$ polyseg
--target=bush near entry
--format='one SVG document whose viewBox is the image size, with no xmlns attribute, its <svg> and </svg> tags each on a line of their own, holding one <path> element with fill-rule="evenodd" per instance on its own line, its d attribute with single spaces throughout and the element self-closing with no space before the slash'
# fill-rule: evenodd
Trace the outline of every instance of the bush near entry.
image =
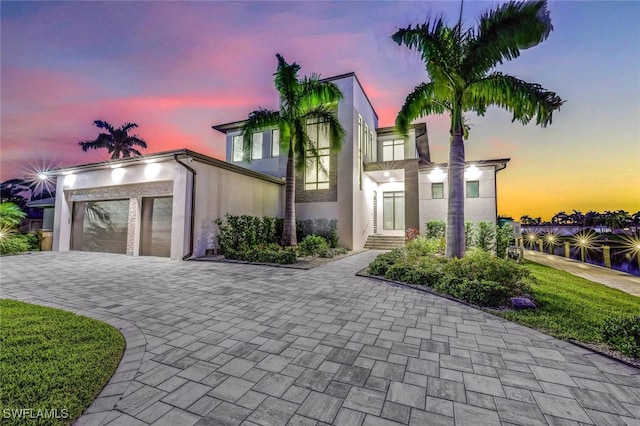
<svg viewBox="0 0 640 426">
<path fill-rule="evenodd" d="M 624 354 L 636 358 L 640 358 L 640 315 L 628 317 L 613 317 L 604 321 L 601 332 L 603 340 L 612 347 Z"/>
</svg>

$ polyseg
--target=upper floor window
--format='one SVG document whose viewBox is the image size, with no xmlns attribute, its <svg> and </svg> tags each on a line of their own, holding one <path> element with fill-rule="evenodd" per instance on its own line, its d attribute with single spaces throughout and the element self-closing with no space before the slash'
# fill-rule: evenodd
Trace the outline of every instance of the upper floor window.
<svg viewBox="0 0 640 426">
<path fill-rule="evenodd" d="M 479 198 L 479 181 L 467 181 L 466 184 L 466 198 Z"/>
<path fill-rule="evenodd" d="M 233 136 L 232 146 L 233 152 L 233 160 L 234 162 L 238 162 L 243 161 L 244 157 L 243 143 L 243 139 L 242 135 L 235 135 L 237 136 Z"/>
<path fill-rule="evenodd" d="M 329 189 L 330 155 L 329 124 L 325 123 L 314 123 L 307 125 L 307 133 L 309 137 L 309 145 L 305 153 L 305 190 L 310 190 Z"/>
<path fill-rule="evenodd" d="M 263 158 L 263 133 L 253 133 L 252 136 L 251 159 L 259 159 Z"/>
<path fill-rule="evenodd" d="M 404 160 L 404 140 L 400 139 L 396 140 L 383 141 L 383 161 L 391 161 Z"/>
<path fill-rule="evenodd" d="M 444 197 L 444 184 L 442 183 L 432 183 L 432 199 L 443 199 Z"/>
<path fill-rule="evenodd" d="M 271 156 L 274 157 L 278 157 L 280 153 L 280 136 L 279 129 L 274 129 L 276 130 L 272 130 L 272 137 Z"/>
</svg>

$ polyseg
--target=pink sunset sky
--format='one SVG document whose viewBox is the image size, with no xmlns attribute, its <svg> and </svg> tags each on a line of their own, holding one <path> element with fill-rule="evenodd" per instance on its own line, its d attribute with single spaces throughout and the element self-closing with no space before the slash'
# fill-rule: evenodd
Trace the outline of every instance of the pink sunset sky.
<svg viewBox="0 0 640 426">
<path fill-rule="evenodd" d="M 277 95 L 272 85 L 277 53 L 302 65 L 301 75 L 317 73 L 324 77 L 355 71 L 379 116 L 379 127 L 391 126 L 407 94 L 427 77 L 419 55 L 395 44 L 389 37 L 398 28 L 424 21 L 428 15 L 444 14 L 454 24 L 459 12 L 460 2 L 52 2 L 1 2 L 1 180 L 23 177 L 30 166 L 59 167 L 108 160 L 107 151 L 82 152 L 77 142 L 96 138 L 98 131 L 92 121 L 105 120 L 117 126 L 130 121 L 139 125 L 135 132 L 149 143 L 146 153 L 185 148 L 224 159 L 224 136 L 211 129 L 211 125 L 240 120 L 257 107 L 277 108 Z M 548 40 L 498 69 L 527 81 L 539 83 L 568 100 L 547 129 L 512 122 L 509 113 L 492 108 L 484 117 L 468 116 L 472 131 L 466 144 L 467 160 L 511 157 L 508 169 L 499 173 L 499 214 L 519 217 L 524 214 L 547 218 L 563 209 L 640 211 L 640 2 L 592 2 L 566 1 L 549 3 L 555 29 Z M 449 123 L 447 116 L 426 117 L 433 161 L 446 162 Z M 497 2 L 469 1 L 464 4 L 464 22 L 473 26 L 481 12 Z"/>
</svg>

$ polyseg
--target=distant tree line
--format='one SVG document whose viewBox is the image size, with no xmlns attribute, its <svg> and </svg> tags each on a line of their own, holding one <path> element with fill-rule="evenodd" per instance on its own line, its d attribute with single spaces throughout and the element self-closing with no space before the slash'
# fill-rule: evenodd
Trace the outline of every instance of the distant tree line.
<svg viewBox="0 0 640 426">
<path fill-rule="evenodd" d="M 624 210 L 620 210 L 599 212 L 591 210 L 583 214 L 580 210 L 573 210 L 573 213 L 568 213 L 561 211 L 552 216 L 550 221 L 544 221 L 539 217 L 532 217 L 528 215 L 524 215 L 520 217 L 521 224 L 525 226 L 562 225 L 589 227 L 607 227 L 613 230 L 633 227 L 635 228 L 640 227 L 640 211 L 632 214 Z"/>
</svg>

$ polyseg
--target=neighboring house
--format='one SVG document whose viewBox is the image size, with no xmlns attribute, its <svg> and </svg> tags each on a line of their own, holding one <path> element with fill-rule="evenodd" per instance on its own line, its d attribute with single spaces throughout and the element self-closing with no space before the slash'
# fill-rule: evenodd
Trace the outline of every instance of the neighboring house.
<svg viewBox="0 0 640 426">
<path fill-rule="evenodd" d="M 227 213 L 282 217 L 283 212 L 286 153 L 279 150 L 277 129 L 267 129 L 252 136 L 251 162 L 243 161 L 241 129 L 243 121 L 212 126 L 226 135 L 226 162 L 185 149 L 133 158 L 77 166 L 59 171 L 54 227 L 54 251 L 80 250 L 163 256 L 177 259 L 202 256 L 208 248 L 215 248 L 217 231 L 214 221 Z M 392 128 L 378 128 L 378 117 L 355 74 L 351 73 L 327 79 L 337 84 L 345 97 L 337 104 L 337 115 L 346 131 L 342 151 L 330 153 L 327 133 L 321 123 L 310 123 L 308 131 L 317 145 L 316 153 L 309 152 L 304 171 L 296 175 L 296 216 L 298 220 L 337 219 L 339 245 L 354 250 L 362 249 L 369 235 L 379 234 L 402 237 L 407 228 L 419 228 L 423 233 L 425 222 L 432 219 L 445 220 L 447 199 L 446 165 L 431 162 L 426 124 L 414 124 L 405 139 Z M 465 217 L 471 221 L 496 221 L 496 173 L 506 167 L 508 159 L 467 162 Z"/>
</svg>

